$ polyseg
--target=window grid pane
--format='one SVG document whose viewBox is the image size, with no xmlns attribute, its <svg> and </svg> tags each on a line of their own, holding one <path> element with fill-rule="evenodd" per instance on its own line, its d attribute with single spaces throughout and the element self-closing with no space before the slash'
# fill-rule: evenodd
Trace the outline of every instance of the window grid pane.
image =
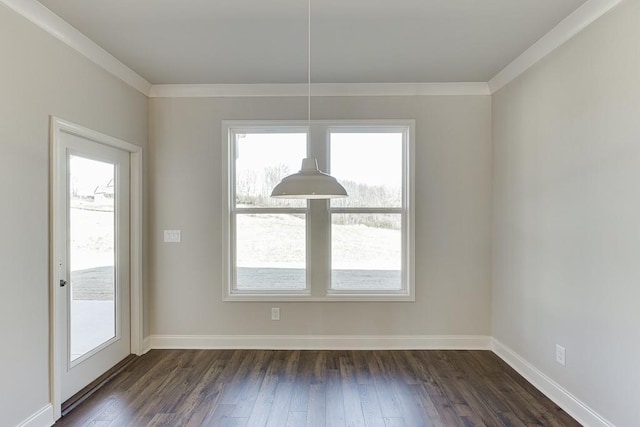
<svg viewBox="0 0 640 427">
<path fill-rule="evenodd" d="M 331 288 L 335 290 L 402 290 L 402 214 L 375 214 L 367 213 L 365 214 L 332 214 L 332 240 L 331 245 L 332 263 Z"/>
<path fill-rule="evenodd" d="M 286 176 L 297 172 L 300 168 L 301 161 L 306 155 L 307 133 L 248 133 L 235 135 L 235 194 L 234 207 L 304 207 L 306 204 L 304 200 L 275 199 L 270 197 L 271 192 L 276 185 Z"/>
<path fill-rule="evenodd" d="M 402 132 L 386 133 L 350 133 L 330 132 L 330 155 L 331 173 L 345 188 L 349 194 L 348 198 L 331 200 L 331 207 L 402 207 L 403 159 L 403 136 Z"/>
<path fill-rule="evenodd" d="M 331 200 L 331 289 L 355 291 L 398 291 L 403 289 L 402 271 L 403 267 L 403 238 L 402 234 L 404 165 L 404 134 L 400 132 L 342 132 L 330 131 L 330 155 L 331 173 L 347 188 L 350 198 Z"/>
<path fill-rule="evenodd" d="M 236 278 L 235 289 L 242 290 L 272 291 L 277 290 L 306 290 L 306 214 L 282 214 L 236 214 Z"/>
</svg>

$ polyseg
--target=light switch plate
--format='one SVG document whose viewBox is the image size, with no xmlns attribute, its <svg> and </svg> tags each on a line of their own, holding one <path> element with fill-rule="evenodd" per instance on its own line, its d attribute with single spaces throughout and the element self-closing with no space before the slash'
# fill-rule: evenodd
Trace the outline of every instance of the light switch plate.
<svg viewBox="0 0 640 427">
<path fill-rule="evenodd" d="M 171 243 L 177 243 L 181 242 L 181 234 L 180 230 L 164 230 L 164 242 Z"/>
</svg>

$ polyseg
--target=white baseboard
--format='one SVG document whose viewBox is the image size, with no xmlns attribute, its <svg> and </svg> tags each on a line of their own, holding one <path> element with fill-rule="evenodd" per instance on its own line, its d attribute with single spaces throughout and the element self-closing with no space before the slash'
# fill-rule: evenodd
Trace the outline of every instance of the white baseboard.
<svg viewBox="0 0 640 427">
<path fill-rule="evenodd" d="M 38 411 L 20 423 L 17 427 L 50 427 L 55 423 L 53 411 L 53 406 L 50 404 L 48 404 L 42 408 Z"/>
<path fill-rule="evenodd" d="M 151 335 L 150 340 L 152 349 L 263 349 L 286 350 L 415 350 L 429 349 L 486 350 L 491 350 L 491 337 L 479 335 L 465 336 L 382 336 L 312 335 L 308 336 L 276 335 Z"/>
<path fill-rule="evenodd" d="M 599 414 L 531 364 L 510 348 L 494 338 L 492 340 L 492 350 L 496 354 L 532 384 L 540 391 L 584 426 L 590 426 L 613 427 L 613 424 Z"/>
<path fill-rule="evenodd" d="M 143 339 L 143 340 L 141 352 L 140 356 L 141 355 L 145 354 L 151 350 L 151 338 L 152 337 L 148 336 Z"/>
</svg>

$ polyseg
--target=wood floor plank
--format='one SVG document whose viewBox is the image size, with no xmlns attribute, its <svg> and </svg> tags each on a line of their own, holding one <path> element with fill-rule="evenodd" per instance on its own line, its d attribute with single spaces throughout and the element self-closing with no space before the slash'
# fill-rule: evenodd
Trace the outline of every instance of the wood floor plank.
<svg viewBox="0 0 640 427">
<path fill-rule="evenodd" d="M 190 387 L 195 384 L 200 376 L 199 373 L 203 368 L 202 364 L 197 359 L 204 353 L 196 351 L 183 352 L 183 357 L 180 358 L 174 370 L 165 376 L 165 380 L 159 388 L 156 394 L 150 399 L 143 403 L 133 421 L 133 425 L 147 425 L 157 413 L 174 413 L 176 406 L 180 404 Z M 122 420 L 117 420 L 115 422 L 117 426 Z"/>
<path fill-rule="evenodd" d="M 403 418 L 398 418 L 384 417 L 385 427 L 406 427 L 406 425 Z"/>
<path fill-rule="evenodd" d="M 421 384 L 416 386 L 415 390 L 419 397 L 417 400 L 429 420 L 430 420 L 434 427 L 441 427 L 446 425 L 446 420 L 441 415 L 442 411 L 438 409 L 437 399 L 442 398 L 441 393 L 434 394 L 430 393 L 425 386 L 425 384 Z"/>
<path fill-rule="evenodd" d="M 405 384 L 400 380 L 396 380 L 392 382 L 392 391 L 398 396 L 398 400 L 405 423 L 411 426 L 426 426 L 430 427 L 434 426 L 434 420 L 425 416 L 422 408 L 419 404 L 413 388 L 414 385 Z"/>
<path fill-rule="evenodd" d="M 580 425 L 494 354 L 488 351 L 317 351 L 231 350 L 153 350 L 135 361 L 58 422 L 55 426 L 172 426 L 248 426 L 253 427 L 276 426 L 401 426 L 466 427 L 535 426 L 563 427 Z"/>
<path fill-rule="evenodd" d="M 266 425 L 268 427 L 282 427 L 283 423 L 283 420 L 287 420 L 289 413 L 289 409 L 291 401 L 291 397 L 293 386 L 292 382 L 279 382 L 274 393 L 274 397 L 272 405 Z"/>
<path fill-rule="evenodd" d="M 353 351 L 352 354 L 353 359 L 353 363 L 358 384 L 370 384 L 373 382 L 371 374 L 369 369 L 369 365 L 368 361 L 372 358 L 373 352 L 371 351 Z"/>
<path fill-rule="evenodd" d="M 169 414 L 161 413 L 153 416 L 151 420 L 147 425 L 147 427 L 172 427 L 176 425 L 174 418 L 175 418 L 175 414 Z"/>
<path fill-rule="evenodd" d="M 408 378 L 406 363 L 403 359 L 401 352 L 384 352 L 382 359 L 385 371 L 389 374 L 391 389 L 395 395 L 405 422 L 409 426 L 434 426 L 434 420 L 428 417 L 419 403 L 416 395 L 417 391 L 414 386 L 418 384 L 417 378 Z"/>
<path fill-rule="evenodd" d="M 311 384 L 309 388 L 309 394 L 306 425 L 308 427 L 320 427 L 326 425 L 326 388 L 325 384 Z"/>
<path fill-rule="evenodd" d="M 397 401 L 397 397 L 391 388 L 390 379 L 383 367 L 380 360 L 381 352 L 375 352 L 374 350 L 369 358 L 368 365 L 373 381 L 381 408 L 383 416 L 387 418 L 402 418 L 402 412 Z"/>
<path fill-rule="evenodd" d="M 73 418 L 69 417 L 64 417 L 60 419 L 56 425 L 62 427 L 69 425 L 74 425 L 69 423 L 69 420 L 74 420 L 75 425 L 87 425 L 100 413 L 105 411 L 109 408 L 117 403 L 115 398 L 105 398 L 101 400 L 95 405 L 81 405 L 73 410 Z"/>
<path fill-rule="evenodd" d="M 236 419 L 232 418 L 232 414 L 235 408 L 233 404 L 223 404 L 221 403 L 216 406 L 214 411 L 211 412 L 211 415 L 204 420 L 203 421 L 202 425 L 211 427 L 232 425 L 236 423 Z"/>
<path fill-rule="evenodd" d="M 243 418 L 247 418 L 250 416 L 258 396 L 262 382 L 268 371 L 274 352 L 272 351 L 258 351 L 254 364 L 249 375 L 246 379 L 246 385 L 243 390 L 243 392 L 240 396 L 233 414 L 234 417 Z"/>
<path fill-rule="evenodd" d="M 306 426 L 307 417 L 307 413 L 305 412 L 294 411 L 290 411 L 287 418 L 286 427 L 302 427 Z"/>
<path fill-rule="evenodd" d="M 298 367 L 300 363 L 301 351 L 297 350 L 289 351 L 280 352 L 285 354 L 284 363 L 284 369 L 280 379 L 281 382 L 287 382 L 292 383 L 297 379 L 298 375 Z"/>
<path fill-rule="evenodd" d="M 362 409 L 362 403 L 360 399 L 360 394 L 354 365 L 352 355 L 354 354 L 350 351 L 339 358 L 340 374 L 344 406 L 345 422 L 347 426 L 365 426 L 364 415 Z"/>
<path fill-rule="evenodd" d="M 119 375 L 110 382 L 108 387 L 103 387 L 92 395 L 92 400 L 98 403 L 94 405 L 81 405 L 73 410 L 73 424 L 65 424 L 65 417 L 60 420 L 61 425 L 87 425 L 93 421 L 99 420 L 109 423 L 115 417 L 128 405 L 129 401 L 126 397 L 126 390 L 129 388 L 135 389 L 135 385 L 136 381 L 141 381 L 140 375 L 131 375 L 131 369 L 141 368 L 145 370 L 147 366 L 154 366 L 169 355 L 156 352 L 150 352 L 147 357 L 133 362 L 129 369 Z"/>
<path fill-rule="evenodd" d="M 114 426 L 132 424 L 130 425 L 142 424 L 142 420 L 151 414 L 151 418 L 155 414 L 151 412 L 154 408 L 158 408 L 158 412 L 162 411 L 161 406 L 164 398 L 171 390 L 170 384 L 173 384 L 179 369 L 187 358 L 191 357 L 192 352 L 182 352 L 170 351 L 167 358 L 157 365 L 152 368 L 149 375 L 144 375 L 140 384 L 137 383 L 132 387 L 135 394 L 129 394 L 130 398 L 118 400 L 123 406 L 113 406 L 110 411 L 102 414 L 94 420 L 110 421 Z M 146 389 L 146 391 L 153 390 L 155 394 L 149 394 L 142 391 Z"/>
<path fill-rule="evenodd" d="M 379 427 L 385 426 L 382 410 L 380 405 L 375 387 L 375 385 L 365 384 L 358 384 L 358 388 L 360 400 L 362 406 L 362 410 L 366 426 Z"/>
<path fill-rule="evenodd" d="M 270 361 L 269 366 L 261 384 L 256 400 L 251 412 L 248 422 L 250 426 L 263 426 L 267 423 L 273 403 L 276 389 L 278 385 L 279 374 L 282 368 L 282 361 L 274 358 Z"/>
<path fill-rule="evenodd" d="M 326 379 L 327 358 L 330 353 L 329 351 L 318 351 L 314 363 L 313 370 L 310 381 L 312 385 L 313 384 L 323 383 Z"/>
<path fill-rule="evenodd" d="M 220 399 L 220 404 L 237 404 L 240 397 L 249 383 L 246 379 L 248 378 L 252 371 L 252 367 L 254 366 L 254 358 L 258 356 L 258 353 L 254 352 L 250 352 L 245 355 L 240 357 L 242 362 L 237 366 L 233 375 L 227 382 L 223 394 Z"/>
<path fill-rule="evenodd" d="M 346 426 L 344 400 L 342 386 L 340 378 L 340 373 L 338 368 L 326 370 L 326 416 L 325 420 L 327 425 L 337 427 Z"/>
<path fill-rule="evenodd" d="M 314 363 L 318 353 L 316 352 L 310 351 L 300 353 L 300 360 L 297 366 L 296 375 L 292 378 L 293 382 L 292 399 L 290 405 L 290 411 L 295 412 L 306 412 L 308 407 L 309 392 Z"/>
<path fill-rule="evenodd" d="M 178 413 L 182 415 L 180 421 L 184 420 L 186 426 L 194 426 L 202 425 L 203 422 L 217 405 L 222 391 L 222 383 L 217 380 L 222 373 L 224 368 L 222 361 L 214 359 L 210 361 L 206 371 L 197 385 L 193 388 L 184 405 L 177 409 Z"/>
</svg>

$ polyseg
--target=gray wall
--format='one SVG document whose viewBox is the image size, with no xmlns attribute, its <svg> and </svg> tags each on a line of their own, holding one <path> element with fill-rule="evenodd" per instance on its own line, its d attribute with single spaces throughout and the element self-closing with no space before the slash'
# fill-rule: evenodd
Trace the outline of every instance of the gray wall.
<svg viewBox="0 0 640 427">
<path fill-rule="evenodd" d="M 636 426 L 640 417 L 639 369 L 640 349 L 640 163 L 640 1 L 626 1 L 493 96 L 494 171 L 493 308 L 493 335 L 613 423 L 620 426 Z M 566 347 L 566 368 L 554 361 L 556 342 Z"/>
<path fill-rule="evenodd" d="M 221 119 L 305 119 L 307 98 L 212 98 L 150 99 L 151 197 L 151 333 L 160 335 L 291 334 L 301 335 L 344 334 L 355 335 L 490 334 L 490 255 L 491 139 L 490 96 L 424 97 L 331 97 L 313 99 L 313 119 L 416 119 L 416 303 L 313 303 L 297 302 L 281 303 L 281 321 L 270 322 L 270 308 L 274 303 L 222 301 L 222 230 Z M 182 229 L 182 244 L 162 243 L 162 229 Z"/>
<path fill-rule="evenodd" d="M 147 98 L 104 71 L 79 54 L 4 6 L 0 5 L 0 191 L 0 270 L 2 274 L 0 305 L 0 334 L 2 341 L 0 356 L 0 413 L 2 425 L 16 425 L 49 403 L 49 198 L 49 116 L 54 115 L 145 147 L 147 139 Z"/>
</svg>

